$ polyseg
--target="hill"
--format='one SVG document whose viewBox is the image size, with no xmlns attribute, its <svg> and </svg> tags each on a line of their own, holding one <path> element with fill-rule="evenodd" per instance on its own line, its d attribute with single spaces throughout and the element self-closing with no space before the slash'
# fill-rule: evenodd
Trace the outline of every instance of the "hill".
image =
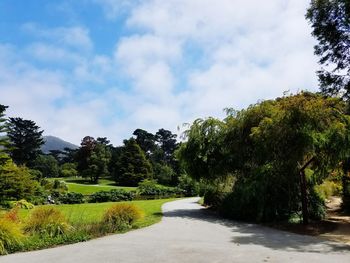
<svg viewBox="0 0 350 263">
<path fill-rule="evenodd" d="M 57 137 L 53 136 L 44 136 L 44 140 L 45 142 L 41 149 L 44 153 L 48 153 L 52 150 L 63 150 L 64 148 L 77 149 L 78 147 L 78 146 L 63 140 Z"/>
</svg>

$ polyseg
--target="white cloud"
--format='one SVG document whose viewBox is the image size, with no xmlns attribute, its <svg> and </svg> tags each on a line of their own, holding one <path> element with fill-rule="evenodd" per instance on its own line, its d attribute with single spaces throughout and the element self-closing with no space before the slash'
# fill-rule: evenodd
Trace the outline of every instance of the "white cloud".
<svg viewBox="0 0 350 263">
<path fill-rule="evenodd" d="M 115 143 L 120 143 L 123 138 L 128 138 L 137 127 L 153 132 L 162 127 L 176 132 L 177 126 L 196 118 L 210 116 L 223 117 L 223 108 L 232 107 L 239 109 L 262 99 L 268 99 L 280 96 L 287 90 L 293 92 L 304 89 L 316 90 L 316 59 L 313 55 L 313 39 L 304 16 L 308 2 L 303 0 L 271 0 L 262 2 L 257 0 L 146 0 L 142 1 L 118 0 L 92 0 L 103 8 L 108 19 L 122 19 L 126 29 L 122 38 L 118 39 L 114 53 L 105 55 L 95 54 L 89 29 L 80 26 L 49 28 L 27 23 L 23 29 L 40 39 L 27 47 L 27 52 L 40 61 L 53 62 L 58 65 L 64 60 L 70 66 L 53 70 L 43 70 L 22 59 L 16 48 L 0 45 L 0 92 L 6 95 L 3 103 L 9 104 L 18 114 L 39 121 L 47 132 L 78 143 L 84 135 L 107 136 Z"/>
<path fill-rule="evenodd" d="M 22 26 L 23 30 L 41 39 L 44 39 L 52 41 L 59 45 L 63 45 L 69 47 L 75 48 L 81 50 L 90 50 L 93 48 L 93 44 L 89 34 L 89 30 L 83 27 L 79 26 L 67 27 L 45 28 L 33 23 L 27 23 Z"/>
</svg>

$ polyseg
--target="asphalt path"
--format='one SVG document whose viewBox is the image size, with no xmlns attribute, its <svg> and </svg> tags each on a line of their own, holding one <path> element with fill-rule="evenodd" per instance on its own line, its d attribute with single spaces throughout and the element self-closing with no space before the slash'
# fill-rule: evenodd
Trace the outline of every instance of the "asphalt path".
<svg viewBox="0 0 350 263">
<path fill-rule="evenodd" d="M 166 203 L 163 207 L 164 216 L 161 222 L 152 226 L 122 234 L 113 235 L 81 243 L 37 251 L 14 254 L 0 257 L 0 263 L 74 263 L 82 262 L 87 263 L 118 263 L 122 262 L 163 263 L 178 262 L 191 263 L 240 262 L 244 263 L 257 262 L 315 262 L 319 263 L 323 262 L 332 263 L 350 262 L 350 247 L 341 243 L 333 242 L 314 237 L 294 234 L 265 227 L 259 225 L 243 223 L 220 219 L 209 211 L 197 204 L 198 198 L 190 198 L 182 200 Z"/>
</svg>

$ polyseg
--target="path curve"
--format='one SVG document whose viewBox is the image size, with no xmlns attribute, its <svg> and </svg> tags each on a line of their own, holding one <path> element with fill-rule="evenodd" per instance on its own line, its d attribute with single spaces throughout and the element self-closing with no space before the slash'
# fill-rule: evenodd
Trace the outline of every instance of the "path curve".
<svg viewBox="0 0 350 263">
<path fill-rule="evenodd" d="M 0 263 L 39 263 L 43 262 L 54 263 L 75 263 L 79 262 L 90 263 L 135 262 L 152 263 L 163 262 L 161 263 L 182 262 L 186 263 L 243 262 L 324 262 L 350 262 L 350 247 L 340 243 L 332 242 L 313 237 L 294 234 L 252 224 L 240 223 L 219 219 L 208 211 L 197 204 L 198 198 L 190 198 L 182 200 L 166 203 L 163 207 L 164 216 L 161 222 L 152 226 L 123 234 L 118 234 L 89 241 L 45 250 L 21 253 L 0 257 Z"/>
</svg>

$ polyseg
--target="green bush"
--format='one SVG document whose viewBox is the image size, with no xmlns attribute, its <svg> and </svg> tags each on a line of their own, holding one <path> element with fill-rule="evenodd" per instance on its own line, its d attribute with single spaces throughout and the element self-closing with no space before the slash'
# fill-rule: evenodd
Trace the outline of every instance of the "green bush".
<svg viewBox="0 0 350 263">
<path fill-rule="evenodd" d="M 24 229 L 27 233 L 36 234 L 43 236 L 48 236 L 53 237 L 65 234 L 72 228 L 68 223 L 68 222 L 64 215 L 56 208 L 52 206 L 41 206 L 43 207 L 38 207 L 33 210 L 30 215 L 28 220 L 25 225 Z"/>
<path fill-rule="evenodd" d="M 183 194 L 186 196 L 197 196 L 199 193 L 199 183 L 187 175 L 185 174 L 184 174 L 179 177 L 179 181 L 178 188 L 182 190 Z"/>
<path fill-rule="evenodd" d="M 342 187 L 340 183 L 337 183 L 333 181 L 327 180 L 320 185 L 315 186 L 315 190 L 321 196 L 325 199 L 329 198 L 331 196 L 336 196 L 340 195 L 342 191 Z"/>
<path fill-rule="evenodd" d="M 60 203 L 65 204 L 79 204 L 84 203 L 84 195 L 80 193 L 70 192 L 69 193 L 61 194 L 59 195 L 57 199 Z"/>
<path fill-rule="evenodd" d="M 137 191 L 140 196 L 161 197 L 173 197 L 184 194 L 183 193 L 181 189 L 173 187 L 168 187 L 157 184 L 156 181 L 152 180 L 144 180 L 143 182 L 139 183 L 139 185 Z"/>
<path fill-rule="evenodd" d="M 134 199 L 135 195 L 135 193 L 131 191 L 126 191 L 122 189 L 112 189 L 114 190 L 106 191 L 100 191 L 95 193 L 91 195 L 88 201 L 91 203 L 111 202 L 128 201 L 130 201 Z"/>
<path fill-rule="evenodd" d="M 10 203 L 10 207 L 13 208 L 18 207 L 16 208 L 28 209 L 32 209 L 34 208 L 34 204 L 33 204 L 29 202 L 24 199 L 22 199 L 18 201 L 11 201 Z"/>
<path fill-rule="evenodd" d="M 14 249 L 22 244 L 23 235 L 21 232 L 19 224 L 10 220 L 7 218 L 0 218 L 0 255 L 3 255 L 13 251 Z"/>
<path fill-rule="evenodd" d="M 122 230 L 130 229 L 136 221 L 143 217 L 143 212 L 136 206 L 132 204 L 126 204 L 120 203 L 122 204 L 117 204 L 111 207 L 107 210 L 103 216 L 102 223 L 103 227 L 109 232 L 124 231 Z"/>
<path fill-rule="evenodd" d="M 326 215 L 326 211 L 325 200 L 323 196 L 319 193 L 313 189 L 311 187 L 311 189 L 309 192 L 308 201 L 309 215 L 311 219 L 318 220 L 324 219 Z"/>
</svg>

